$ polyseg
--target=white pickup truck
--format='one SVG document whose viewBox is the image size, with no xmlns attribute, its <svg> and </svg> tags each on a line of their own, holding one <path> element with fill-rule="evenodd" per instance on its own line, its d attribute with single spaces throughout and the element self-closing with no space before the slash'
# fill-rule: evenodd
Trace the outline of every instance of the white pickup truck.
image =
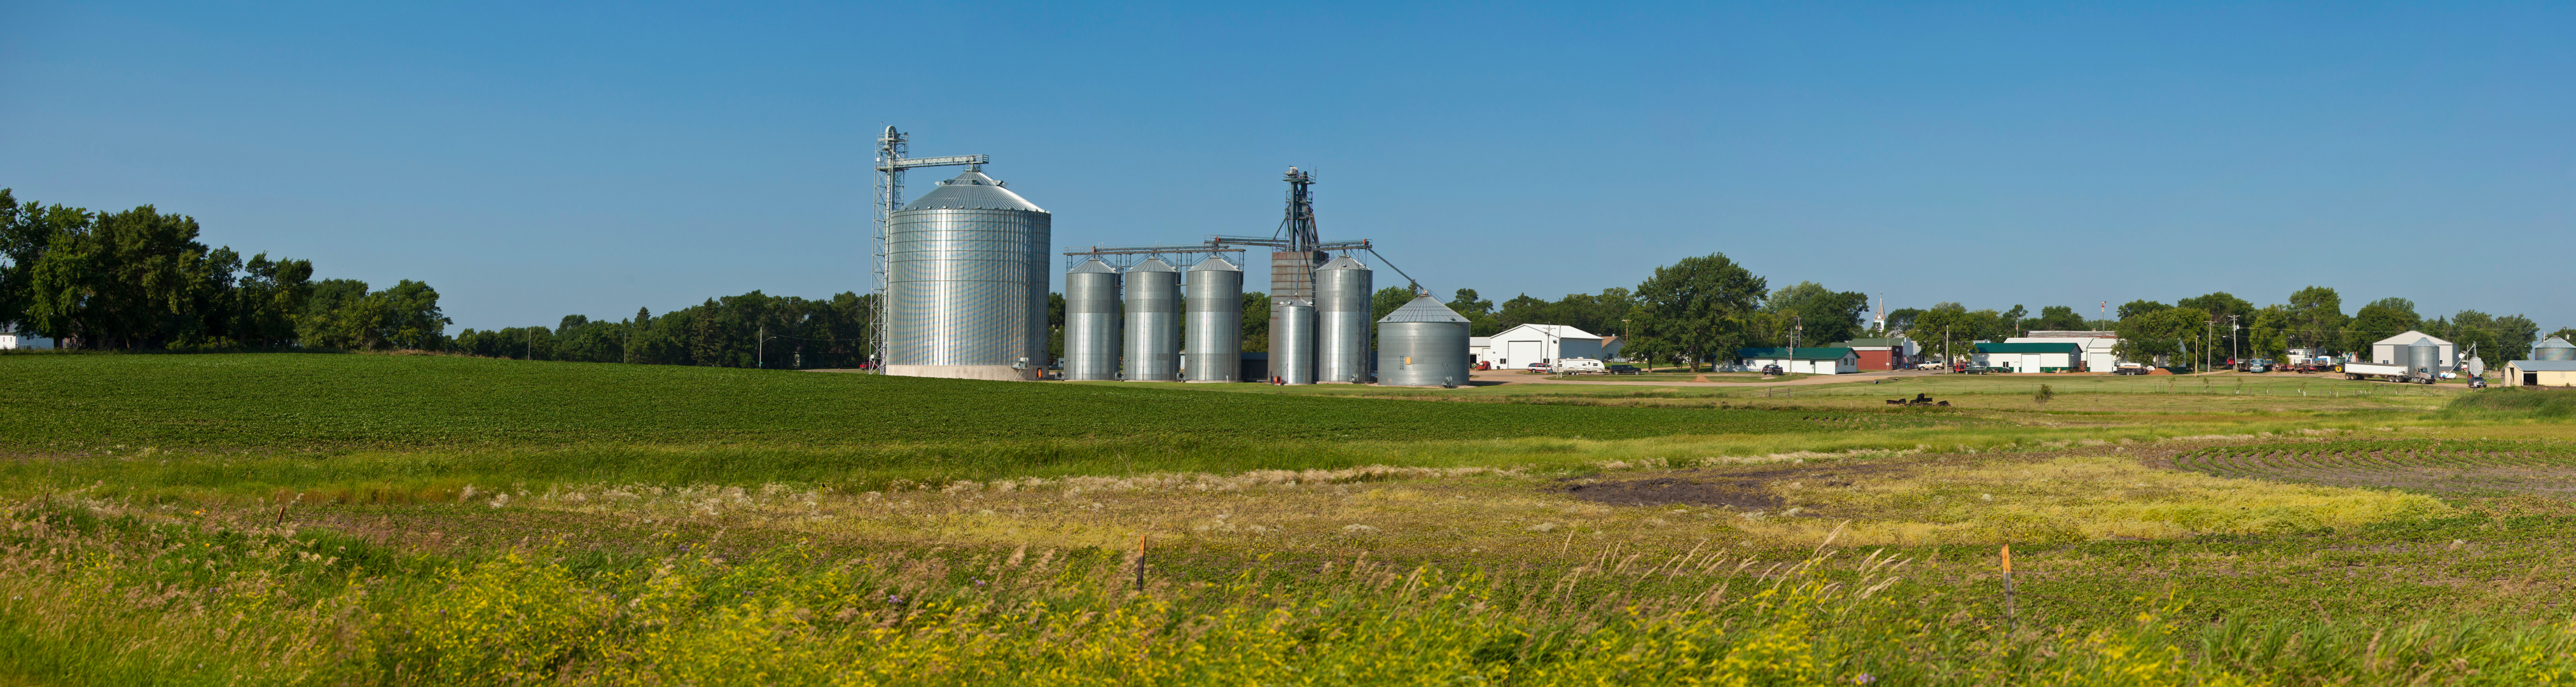
<svg viewBox="0 0 2576 687">
<path fill-rule="evenodd" d="M 2338 370 L 2351 380 L 2381 380 L 2402 383 L 2412 383 L 2433 384 L 2435 381 L 2430 371 L 2415 371 L 2402 364 L 2349 361 L 2340 365 Z"/>
</svg>

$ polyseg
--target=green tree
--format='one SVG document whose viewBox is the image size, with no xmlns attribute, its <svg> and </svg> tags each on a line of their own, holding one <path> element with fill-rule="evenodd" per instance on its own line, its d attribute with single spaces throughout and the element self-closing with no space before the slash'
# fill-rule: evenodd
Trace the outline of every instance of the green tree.
<svg viewBox="0 0 2576 687">
<path fill-rule="evenodd" d="M 2352 352 L 2361 353 L 2377 341 L 2421 328 L 2422 322 L 2410 300 L 2396 297 L 2380 299 L 2360 308 L 2344 327 L 2341 338 L 2343 345 Z"/>
<path fill-rule="evenodd" d="M 2196 308 L 2177 307 L 2151 310 L 2123 319 L 2117 328 L 2120 338 L 2114 353 L 2124 360 L 2145 361 L 2153 360 L 2162 365 L 2173 365 L 2191 362 L 2204 353 L 2208 313 Z"/>
<path fill-rule="evenodd" d="M 1887 313 L 1883 333 L 1902 333 L 1910 330 L 1915 319 L 1927 311 L 1913 308 L 1901 308 Z"/>
<path fill-rule="evenodd" d="M 2351 350 L 2342 342 L 2341 331 L 2348 320 L 2341 310 L 2339 294 L 2332 288 L 2309 286 L 2295 292 L 2289 297 L 2286 333 L 2292 347 L 2319 348 L 2330 350 Z"/>
<path fill-rule="evenodd" d="M 2174 307 L 2158 302 L 2140 299 L 2120 306 L 2117 310 L 2117 316 L 2119 320 L 2125 321 L 2133 317 L 2167 309 Z"/>
<path fill-rule="evenodd" d="M 201 228 L 192 217 L 161 213 L 149 205 L 120 213 L 96 215 L 86 227 L 54 234 L 32 269 L 27 318 L 48 336 L 69 337 L 81 348 L 157 348 L 202 330 L 205 312 L 220 299 L 222 283 L 218 262 L 205 245 L 196 241 Z"/>
<path fill-rule="evenodd" d="M 1701 358 L 1731 359 L 1744 342 L 1745 316 L 1751 314 L 1759 300 L 1767 294 L 1767 281 L 1722 255 L 1716 254 L 1685 258 L 1672 265 L 1660 267 L 1633 291 L 1652 315 L 1646 334 L 1685 354 L 1693 372 Z"/>
<path fill-rule="evenodd" d="M 2069 306 L 2044 306 L 2041 311 L 2039 317 L 2028 324 L 2028 329 L 2035 331 L 2085 331 L 2089 326 L 2086 320 Z"/>
<path fill-rule="evenodd" d="M 1046 361 L 1036 361 L 1040 366 L 1064 358 L 1065 347 L 1066 313 L 1065 296 L 1059 292 L 1050 292 L 1047 297 L 1049 342 Z"/>
<path fill-rule="evenodd" d="M 1242 352 L 1269 352 L 1270 333 L 1271 299 L 1263 292 L 1244 292 L 1242 296 L 1242 319 L 1243 335 Z"/>
<path fill-rule="evenodd" d="M 1764 299 L 1761 309 L 1764 313 L 1783 316 L 1796 315 L 1790 326 L 1804 330 L 1794 343 L 1799 346 L 1823 346 L 1859 337 L 1865 329 L 1864 315 L 1868 308 L 1868 295 L 1860 292 L 1834 292 L 1815 282 L 1809 281 L 1777 289 Z M 1788 337 L 1782 336 L 1775 340 L 1788 342 Z"/>
<path fill-rule="evenodd" d="M 2213 343 L 2214 350 L 2240 352 L 2244 347 L 2238 337 L 2242 334 L 2235 328 L 2247 324 L 2256 309 L 2251 303 L 2225 292 L 2214 292 L 2208 295 L 2176 301 L 2178 307 L 2198 308 L 2210 314 L 2210 321 L 2217 323 L 2221 340 Z"/>
<path fill-rule="evenodd" d="M 2272 305 L 2256 311 L 2245 335 L 2246 357 L 2253 358 L 2280 359 L 2286 357 L 2286 349 L 2290 347 L 2289 326 L 2292 315 L 2288 306 Z"/>
</svg>

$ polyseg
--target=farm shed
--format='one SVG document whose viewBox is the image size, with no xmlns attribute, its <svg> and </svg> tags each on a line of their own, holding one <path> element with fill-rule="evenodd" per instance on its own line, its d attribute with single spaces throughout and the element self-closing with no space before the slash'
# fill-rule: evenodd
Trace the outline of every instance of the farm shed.
<svg viewBox="0 0 2576 687">
<path fill-rule="evenodd" d="M 2507 386 L 2567 387 L 2576 386 L 2576 361 L 2558 360 L 2516 360 L 2505 364 L 2503 384 Z"/>
<path fill-rule="evenodd" d="M 1886 370 L 1910 368 L 1921 351 L 1920 345 L 1903 337 L 1855 339 L 1834 344 L 1838 347 L 1850 348 L 1856 353 L 1859 370 Z"/>
<path fill-rule="evenodd" d="M 2084 360 L 2083 347 L 2071 340 L 2045 343 L 1977 343 L 1972 364 L 1979 367 L 2008 369 L 2014 372 L 2040 373 L 2081 371 Z"/>
<path fill-rule="evenodd" d="M 2406 348 L 2420 339 L 2430 339 L 2438 348 L 2438 371 L 2448 371 L 2458 368 L 2457 347 L 2451 342 L 2413 329 L 2394 336 L 2372 343 L 2369 351 L 2370 361 L 2388 364 L 2406 364 Z"/>
<path fill-rule="evenodd" d="M 1486 351 L 1475 360 L 1490 363 L 1496 368 L 1525 368 L 1534 363 L 1548 362 L 1564 358 L 1581 358 L 1598 359 L 1604 356 L 1603 337 L 1567 325 L 1523 324 L 1485 338 L 1488 342 Z"/>
<path fill-rule="evenodd" d="M 1786 374 L 1846 374 L 1859 372 L 1857 351 L 1846 347 L 1801 347 L 1797 348 L 1745 348 L 1738 351 L 1739 364 L 1757 370 L 1767 365 L 1779 365 Z"/>
<path fill-rule="evenodd" d="M 2027 336 L 2006 338 L 2004 343 L 2046 343 L 2073 342 L 2083 348 L 2083 369 L 2090 371 L 2112 371 L 2120 361 L 2114 351 L 2119 341 L 2116 332 L 2107 331 L 2055 330 L 2029 331 Z"/>
</svg>

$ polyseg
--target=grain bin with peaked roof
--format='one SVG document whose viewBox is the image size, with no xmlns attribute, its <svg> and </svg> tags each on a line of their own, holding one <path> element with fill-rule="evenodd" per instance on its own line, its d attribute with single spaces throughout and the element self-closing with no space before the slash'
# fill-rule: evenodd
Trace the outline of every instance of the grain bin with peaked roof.
<svg viewBox="0 0 2576 687">
<path fill-rule="evenodd" d="M 1242 294 L 1243 272 L 1240 267 L 1220 257 L 1212 256 L 1189 268 L 1183 287 L 1187 314 L 1184 377 L 1191 382 L 1239 382 L 1242 354 Z"/>
<path fill-rule="evenodd" d="M 1470 358 L 1468 347 L 1470 321 L 1428 295 L 1419 296 L 1379 320 L 1378 384 L 1388 386 L 1450 387 L 1466 385 L 1469 380 Z"/>
<path fill-rule="evenodd" d="M 1149 258 L 1125 271 L 1125 324 L 1124 331 L 1125 379 L 1132 381 L 1178 381 L 1181 307 L 1179 271 L 1159 258 Z"/>
<path fill-rule="evenodd" d="M 1119 274 L 1116 269 L 1094 257 L 1066 273 L 1065 306 L 1065 361 L 1063 378 L 1067 380 L 1117 380 L 1120 354 L 1121 309 L 1119 303 Z"/>
<path fill-rule="evenodd" d="M 890 214 L 887 227 L 886 255 L 889 307 L 885 372 L 890 375 L 987 379 L 1036 379 L 1045 367 L 1048 348 L 1047 295 L 1051 264 L 1051 214 L 972 168 Z"/>
<path fill-rule="evenodd" d="M 2529 354 L 2531 360 L 2554 361 L 2567 361 L 2576 360 L 2576 344 L 2572 344 L 2564 338 L 2552 336 L 2534 345 Z"/>
<path fill-rule="evenodd" d="M 1369 380 L 1373 273 L 1367 265 L 1345 254 L 1314 269 L 1316 298 L 1312 303 L 1314 316 L 1312 369 L 1317 383 L 1365 383 Z"/>
<path fill-rule="evenodd" d="M 1314 306 L 1304 299 L 1291 298 L 1281 300 L 1274 307 L 1274 322 L 1276 326 L 1271 348 L 1272 360 L 1277 363 L 1272 374 L 1284 384 L 1293 385 L 1316 384 L 1315 349 L 1318 339 L 1315 335 L 1316 318 Z"/>
</svg>

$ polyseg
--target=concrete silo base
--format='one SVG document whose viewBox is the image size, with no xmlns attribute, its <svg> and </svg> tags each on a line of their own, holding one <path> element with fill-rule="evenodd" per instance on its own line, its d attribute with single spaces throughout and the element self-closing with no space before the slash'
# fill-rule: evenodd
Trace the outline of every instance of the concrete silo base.
<svg viewBox="0 0 2576 687">
<path fill-rule="evenodd" d="M 1003 381 L 1031 381 L 1039 379 L 1042 370 L 1036 368 L 1016 369 L 1009 365 L 967 365 L 953 366 L 931 365 L 889 365 L 884 369 L 888 376 L 898 376 L 968 379 Z"/>
</svg>

